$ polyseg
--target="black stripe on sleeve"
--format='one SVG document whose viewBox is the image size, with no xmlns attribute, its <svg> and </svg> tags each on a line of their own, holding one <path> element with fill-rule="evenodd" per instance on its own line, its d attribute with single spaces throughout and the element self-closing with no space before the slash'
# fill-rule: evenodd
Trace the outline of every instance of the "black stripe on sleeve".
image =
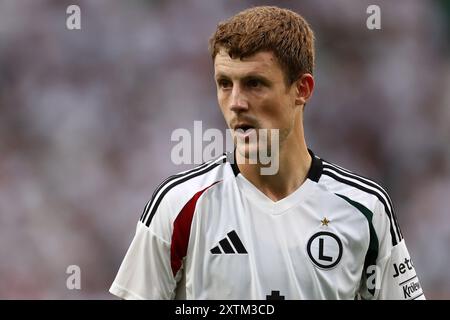
<svg viewBox="0 0 450 320">
<path fill-rule="evenodd" d="M 214 161 L 209 161 L 199 166 L 188 171 L 179 173 L 171 176 L 166 179 L 157 187 L 153 193 L 151 198 L 150 199 L 147 203 L 141 216 L 140 221 L 143 222 L 145 221 L 146 217 L 150 207 L 159 191 L 169 183 L 174 180 L 181 177 L 185 176 L 198 171 L 204 168 L 213 162 Z"/>
<path fill-rule="evenodd" d="M 154 215 L 160 203 L 169 190 L 178 185 L 188 180 L 204 174 L 210 171 L 220 165 L 220 163 L 216 163 L 216 164 L 210 166 L 201 171 L 195 173 L 175 182 L 166 188 L 160 195 L 155 203 L 147 221 L 145 223 L 147 227 L 149 226 Z"/>
<path fill-rule="evenodd" d="M 364 191 L 377 197 L 383 204 L 390 221 L 390 232 L 392 240 L 392 244 L 394 247 L 398 243 L 393 226 L 393 224 L 391 214 L 387 207 L 386 203 L 379 193 L 373 190 L 367 188 L 361 185 L 349 180 L 342 178 L 327 170 L 323 170 L 323 174 L 329 176 L 335 180 L 354 187 L 360 190 Z"/>
<path fill-rule="evenodd" d="M 369 178 L 358 175 L 346 169 L 337 166 L 326 161 L 324 163 L 324 168 L 330 169 L 335 171 L 347 177 L 352 178 L 372 187 L 380 191 L 385 197 L 389 203 L 394 221 L 395 226 L 400 242 L 403 237 L 395 212 L 393 204 L 389 195 L 383 188 L 372 181 Z"/>
<path fill-rule="evenodd" d="M 218 166 L 223 162 L 220 162 L 218 163 L 211 164 L 202 170 L 194 172 L 181 179 L 174 182 L 166 187 L 164 190 L 157 198 L 153 199 L 153 201 L 156 200 L 154 205 L 146 221 L 145 220 L 145 216 L 142 222 L 144 222 L 147 227 L 149 226 L 158 207 L 164 197 L 167 193 L 169 191 L 174 187 L 186 181 L 204 174 L 212 170 Z M 150 210 L 151 205 L 149 205 L 147 210 Z"/>
</svg>

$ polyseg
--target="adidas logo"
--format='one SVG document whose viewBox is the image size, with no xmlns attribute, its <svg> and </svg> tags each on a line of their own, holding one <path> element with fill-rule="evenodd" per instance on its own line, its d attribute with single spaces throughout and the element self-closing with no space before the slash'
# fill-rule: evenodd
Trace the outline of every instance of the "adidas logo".
<svg viewBox="0 0 450 320">
<path fill-rule="evenodd" d="M 216 246 L 209 251 L 213 254 L 223 254 L 221 253 L 230 254 L 247 254 L 247 252 L 244 246 L 235 231 L 233 230 L 226 235 L 229 237 L 226 237 L 220 241 L 219 240 L 219 245 Z"/>
</svg>

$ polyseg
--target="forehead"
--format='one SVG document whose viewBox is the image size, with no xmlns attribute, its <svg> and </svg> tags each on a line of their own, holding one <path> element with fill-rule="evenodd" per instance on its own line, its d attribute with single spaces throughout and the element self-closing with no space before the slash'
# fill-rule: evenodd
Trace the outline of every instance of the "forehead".
<svg viewBox="0 0 450 320">
<path fill-rule="evenodd" d="M 224 75 L 230 77 L 237 77 L 237 78 L 245 76 L 249 74 L 256 74 L 272 78 L 277 76 L 282 77 L 283 73 L 281 68 L 276 58 L 272 52 L 267 51 L 259 52 L 251 56 L 240 59 L 241 58 L 234 58 L 233 60 L 223 48 L 217 54 L 214 61 L 215 76 Z"/>
</svg>

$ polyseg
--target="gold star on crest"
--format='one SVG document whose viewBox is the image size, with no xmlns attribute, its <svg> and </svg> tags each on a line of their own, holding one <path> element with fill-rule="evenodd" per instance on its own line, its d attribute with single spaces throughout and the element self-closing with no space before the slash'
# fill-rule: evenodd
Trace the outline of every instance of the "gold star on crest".
<svg viewBox="0 0 450 320">
<path fill-rule="evenodd" d="M 330 222 L 330 220 L 329 220 L 325 217 L 321 220 L 322 226 L 328 226 L 328 225 Z"/>
</svg>

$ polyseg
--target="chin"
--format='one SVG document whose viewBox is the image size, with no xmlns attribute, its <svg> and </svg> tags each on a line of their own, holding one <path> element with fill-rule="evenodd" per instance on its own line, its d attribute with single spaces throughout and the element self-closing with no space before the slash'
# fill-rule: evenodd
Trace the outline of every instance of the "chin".
<svg viewBox="0 0 450 320">
<path fill-rule="evenodd" d="M 258 145 L 255 143 L 244 143 L 246 142 L 239 143 L 239 141 L 236 145 L 236 152 L 237 152 L 245 159 L 246 159 L 245 163 L 254 164 L 256 164 L 258 160 L 258 150 L 259 152 Z"/>
</svg>

